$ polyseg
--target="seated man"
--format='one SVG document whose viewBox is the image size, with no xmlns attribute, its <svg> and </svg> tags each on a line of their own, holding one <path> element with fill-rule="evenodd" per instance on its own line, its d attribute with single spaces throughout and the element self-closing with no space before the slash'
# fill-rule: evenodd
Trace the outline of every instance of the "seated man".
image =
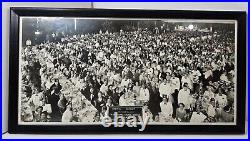
<svg viewBox="0 0 250 141">
<path fill-rule="evenodd" d="M 164 82 L 160 84 L 159 87 L 160 96 L 163 97 L 165 95 L 166 95 L 168 99 L 169 97 L 173 92 L 174 90 L 172 88 L 171 84 L 169 80 L 164 79 L 163 81 Z"/>
</svg>

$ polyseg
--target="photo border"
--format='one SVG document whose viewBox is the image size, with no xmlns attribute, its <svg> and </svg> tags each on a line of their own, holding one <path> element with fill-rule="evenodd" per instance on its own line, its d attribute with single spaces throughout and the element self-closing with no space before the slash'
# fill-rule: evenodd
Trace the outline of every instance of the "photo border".
<svg viewBox="0 0 250 141">
<path fill-rule="evenodd" d="M 158 133 L 165 134 L 182 133 L 188 134 L 192 133 L 199 134 L 239 134 L 245 132 L 245 116 L 246 82 L 246 12 L 218 11 L 184 11 L 148 10 L 124 10 L 90 9 L 44 8 L 27 8 L 21 7 L 22 8 L 11 7 L 10 45 L 9 88 L 9 133 L 77 133 L 81 134 L 88 133 L 100 134 L 105 133 Z M 221 126 L 213 125 L 147 125 L 145 131 L 141 132 L 138 131 L 139 128 L 132 128 L 126 127 L 118 128 L 112 127 L 106 128 L 101 125 L 38 125 L 18 125 L 18 95 L 19 51 L 19 31 L 20 27 L 19 22 L 21 16 L 66 17 L 78 17 L 111 18 L 138 18 L 139 21 L 140 18 L 167 19 L 197 19 L 214 20 L 212 19 L 221 20 L 237 20 L 237 40 L 235 44 L 237 43 L 237 64 L 237 104 L 236 125 L 219 125 Z"/>
</svg>

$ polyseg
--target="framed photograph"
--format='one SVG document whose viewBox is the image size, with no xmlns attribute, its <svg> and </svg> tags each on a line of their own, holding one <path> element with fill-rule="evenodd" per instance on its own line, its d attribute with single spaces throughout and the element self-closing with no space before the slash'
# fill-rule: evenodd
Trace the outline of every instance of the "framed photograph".
<svg viewBox="0 0 250 141">
<path fill-rule="evenodd" d="M 23 8 L 11 7 L 9 67 L 9 133 L 42 133 L 51 134 L 55 133 L 98 134 L 124 133 L 143 134 L 241 134 L 245 133 L 246 87 L 246 13 L 238 11 L 176 11 L 154 10 L 126 10 L 80 9 Z"/>
</svg>

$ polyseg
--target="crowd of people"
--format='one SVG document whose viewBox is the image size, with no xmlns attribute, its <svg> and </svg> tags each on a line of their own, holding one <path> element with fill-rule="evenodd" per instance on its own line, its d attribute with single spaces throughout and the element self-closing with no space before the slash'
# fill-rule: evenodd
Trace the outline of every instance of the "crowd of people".
<svg viewBox="0 0 250 141">
<path fill-rule="evenodd" d="M 234 31 L 229 31 L 225 32 L 219 31 L 208 32 L 196 31 L 166 31 L 162 32 L 143 29 L 130 32 L 122 31 L 113 33 L 103 32 L 62 37 L 59 41 L 55 41 L 45 42 L 39 45 L 32 45 L 24 46 L 22 52 L 22 85 L 21 120 L 27 122 L 86 122 L 84 117 L 90 117 L 87 122 L 100 122 L 102 117 L 109 115 L 109 108 L 113 106 L 143 106 L 143 115 L 150 116 L 150 122 L 188 122 L 192 123 L 213 122 L 234 122 L 235 111 L 234 107 L 235 103 L 235 50 Z"/>
</svg>

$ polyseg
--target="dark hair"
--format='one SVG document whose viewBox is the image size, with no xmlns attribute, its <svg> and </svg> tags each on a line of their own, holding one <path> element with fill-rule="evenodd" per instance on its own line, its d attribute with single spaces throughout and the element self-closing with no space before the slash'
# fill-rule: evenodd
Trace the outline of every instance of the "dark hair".
<svg viewBox="0 0 250 141">
<path fill-rule="evenodd" d="M 186 81 L 183 85 L 183 87 L 188 87 L 188 83 Z"/>
<path fill-rule="evenodd" d="M 40 109 L 43 110 L 43 107 L 42 106 L 38 106 L 36 109 L 36 110 Z"/>
<path fill-rule="evenodd" d="M 96 112 L 95 114 L 95 118 L 97 116 L 100 116 L 100 112 Z"/>
<path fill-rule="evenodd" d="M 225 112 L 229 111 L 231 107 L 228 105 L 223 108 L 223 109 Z"/>
<path fill-rule="evenodd" d="M 74 111 L 77 112 L 78 112 L 77 108 L 72 109 L 73 113 Z"/>
<path fill-rule="evenodd" d="M 212 98 L 211 97 L 210 102 L 215 101 L 215 100 L 216 99 Z"/>
<path fill-rule="evenodd" d="M 47 117 L 48 112 L 47 114 L 47 111 L 44 111 L 40 114 L 45 114 Z"/>
<path fill-rule="evenodd" d="M 179 108 L 181 104 L 184 108 L 185 106 L 185 104 L 183 103 L 179 103 Z"/>
</svg>

